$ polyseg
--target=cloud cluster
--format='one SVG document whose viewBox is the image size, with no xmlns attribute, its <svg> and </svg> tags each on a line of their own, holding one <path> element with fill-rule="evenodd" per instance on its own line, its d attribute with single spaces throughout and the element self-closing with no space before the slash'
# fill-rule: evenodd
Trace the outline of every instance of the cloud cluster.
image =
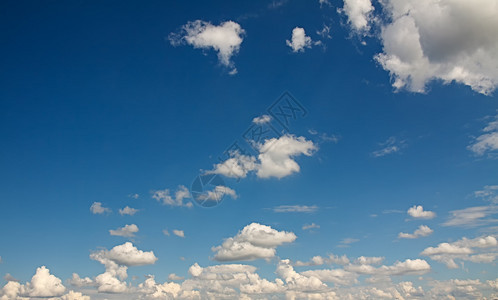
<svg viewBox="0 0 498 300">
<path fill-rule="evenodd" d="M 428 227 L 429 226 L 424 225 L 420 225 L 419 228 L 414 231 L 415 232 L 411 234 L 409 233 L 405 233 L 401 232 L 398 234 L 398 238 L 412 239 L 416 239 L 418 238 L 427 236 L 433 233 L 433 230 Z"/>
<path fill-rule="evenodd" d="M 275 257 L 276 251 L 276 247 L 286 243 L 291 243 L 297 238 L 295 234 L 291 232 L 282 231 L 278 231 L 268 226 L 256 223 L 251 223 L 243 228 L 236 236 L 228 238 L 223 242 L 223 244 L 212 249 L 215 253 L 214 259 L 220 261 L 239 261 L 261 259 L 269 259 Z"/>
<path fill-rule="evenodd" d="M 185 206 L 190 208 L 194 205 L 190 202 L 184 202 L 184 199 L 188 199 L 192 197 L 191 196 L 189 191 L 184 185 L 179 185 L 175 193 L 175 197 L 173 198 L 170 193 L 170 189 L 158 190 L 153 192 L 152 198 L 160 202 L 165 205 L 174 206 Z"/>
<path fill-rule="evenodd" d="M 119 209 L 119 214 L 123 216 L 124 215 L 128 215 L 132 216 L 136 214 L 139 210 L 134 208 L 132 208 L 128 206 L 127 206 L 122 209 Z"/>
<path fill-rule="evenodd" d="M 494 261 L 498 255 L 497 253 L 498 249 L 498 243 L 496 237 L 491 235 L 489 236 L 485 236 L 472 239 L 462 238 L 462 239 L 452 243 L 441 243 L 436 247 L 428 247 L 421 252 L 421 255 L 430 257 L 431 259 L 445 264 L 449 268 L 454 269 L 459 267 L 455 260 L 468 261 L 476 263 L 490 263 Z"/>
<path fill-rule="evenodd" d="M 213 174 L 220 174 L 228 177 L 237 178 L 245 178 L 249 172 L 254 171 L 259 178 L 266 178 L 275 177 L 279 179 L 300 171 L 300 167 L 294 159 L 295 157 L 300 155 L 311 156 L 317 148 L 312 141 L 307 140 L 303 137 L 296 137 L 293 135 L 284 135 L 278 138 L 267 139 L 261 144 L 257 145 L 259 153 L 258 157 L 243 155 L 237 152 L 231 153 L 231 157 L 223 162 L 215 165 L 213 170 L 207 172 Z"/>
<path fill-rule="evenodd" d="M 236 74 L 237 70 L 231 60 L 232 56 L 237 54 L 243 41 L 243 39 L 245 32 L 238 23 L 231 21 L 224 22 L 219 25 L 215 25 L 201 20 L 195 20 L 197 21 L 189 22 L 183 26 L 180 33 L 176 34 L 174 33 L 170 34 L 169 39 L 172 45 L 174 46 L 185 43 L 199 49 L 214 49 L 218 54 L 218 58 L 221 64 L 227 67 L 231 68 L 230 74 Z"/>
<path fill-rule="evenodd" d="M 397 91 L 404 88 L 414 92 L 425 92 L 427 83 L 434 80 L 441 81 L 446 84 L 454 81 L 471 87 L 474 91 L 487 95 L 491 94 L 498 84 L 498 31 L 494 29 L 498 27 L 498 7 L 494 1 L 443 0 L 439 1 L 423 0 L 387 0 L 381 2 L 388 21 L 382 25 L 380 37 L 383 47 L 383 52 L 374 57 L 385 70 L 389 72 L 393 80 L 393 86 Z M 370 12 L 368 0 L 345 0 L 345 3 L 363 3 L 355 12 L 347 14 L 358 17 L 349 20 L 360 28 L 368 27 L 368 17 L 365 17 L 365 12 Z"/>
</svg>

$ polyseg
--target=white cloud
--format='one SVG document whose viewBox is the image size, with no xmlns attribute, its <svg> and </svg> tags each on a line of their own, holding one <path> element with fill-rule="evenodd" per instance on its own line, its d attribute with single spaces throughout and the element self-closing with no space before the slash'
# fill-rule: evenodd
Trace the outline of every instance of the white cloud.
<svg viewBox="0 0 498 300">
<path fill-rule="evenodd" d="M 370 23 L 372 20 L 372 13 L 374 9 L 370 0 L 344 0 L 344 5 L 341 12 L 345 13 L 348 19 L 348 22 L 353 30 L 358 33 L 362 34 L 366 34 L 370 29 Z"/>
<path fill-rule="evenodd" d="M 481 156 L 488 152 L 492 152 L 498 150 L 498 115 L 493 117 L 493 118 L 482 131 L 485 133 L 475 138 L 475 141 L 466 148 L 471 151 L 476 155 Z"/>
<path fill-rule="evenodd" d="M 380 157 L 399 152 L 400 150 L 406 146 L 405 141 L 403 140 L 399 141 L 394 137 L 390 137 L 384 142 L 379 144 L 382 148 L 371 153 L 375 157 Z"/>
<path fill-rule="evenodd" d="M 313 213 L 317 211 L 318 210 L 318 206 L 314 205 L 310 206 L 304 205 L 283 205 L 275 207 L 272 209 L 274 212 L 281 213 L 293 212 L 304 213 Z"/>
<path fill-rule="evenodd" d="M 462 239 L 452 243 L 441 243 L 436 247 L 428 247 L 421 252 L 421 255 L 427 256 L 436 261 L 442 262 L 449 268 L 458 268 L 458 264 L 454 260 L 470 261 L 476 263 L 491 263 L 496 259 L 498 248 L 498 242 L 495 236 L 484 236 L 473 239 L 462 238 Z"/>
<path fill-rule="evenodd" d="M 174 235 L 178 236 L 179 237 L 184 238 L 185 236 L 184 231 L 182 230 L 178 230 L 176 229 L 172 231 Z"/>
<path fill-rule="evenodd" d="M 170 236 L 170 234 L 168 230 L 167 229 L 163 229 L 163 231 L 162 231 L 165 236 Z"/>
<path fill-rule="evenodd" d="M 256 174 L 260 178 L 267 178 L 272 177 L 281 178 L 300 171 L 300 167 L 293 158 L 296 156 L 303 154 L 310 157 L 317 148 L 312 141 L 307 140 L 303 137 L 296 137 L 292 135 L 284 135 L 277 139 L 274 138 L 266 140 L 259 148 L 260 153 L 258 157 L 260 164 Z"/>
<path fill-rule="evenodd" d="M 259 125 L 269 123 L 271 120 L 272 119 L 271 116 L 267 115 L 261 115 L 263 116 L 255 117 L 252 122 Z"/>
<path fill-rule="evenodd" d="M 183 26 L 181 34 L 170 34 L 169 38 L 172 45 L 176 45 L 184 43 L 191 45 L 195 48 L 206 49 L 212 49 L 218 52 L 218 58 L 221 64 L 227 67 L 231 68 L 230 74 L 235 74 L 237 71 L 231 59 L 233 55 L 237 54 L 240 48 L 245 32 L 238 23 L 231 21 L 224 22 L 217 26 L 205 21 L 197 20 L 196 21 L 190 22 Z"/>
<path fill-rule="evenodd" d="M 317 148 L 312 141 L 307 140 L 303 137 L 296 137 L 292 135 L 284 135 L 278 138 L 267 139 L 261 144 L 256 145 L 259 151 L 257 159 L 253 156 L 243 155 L 237 152 L 232 152 L 230 158 L 221 163 L 215 165 L 213 170 L 206 172 L 208 174 L 220 174 L 228 177 L 237 178 L 245 178 L 249 172 L 256 171 L 256 175 L 260 178 L 266 178 L 275 177 L 279 179 L 300 171 L 300 167 L 294 159 L 294 157 L 301 155 L 311 156 Z"/>
<path fill-rule="evenodd" d="M 398 234 L 398 238 L 412 239 L 416 239 L 418 238 L 427 236 L 433 233 L 433 230 L 428 227 L 429 226 L 424 225 L 420 225 L 419 228 L 414 231 L 415 232 L 411 234 L 409 233 L 405 233 L 401 232 Z"/>
<path fill-rule="evenodd" d="M 481 190 L 475 191 L 473 195 L 477 198 L 479 198 L 492 203 L 494 204 L 498 204 L 498 185 L 487 185 Z"/>
<path fill-rule="evenodd" d="M 66 294 L 61 297 L 61 300 L 90 300 L 92 299 L 88 296 L 81 294 L 83 293 L 73 291 L 71 290 Z"/>
<path fill-rule="evenodd" d="M 132 216 L 138 212 L 140 210 L 133 208 L 132 208 L 128 206 L 124 207 L 123 209 L 119 209 L 119 214 L 122 215 L 128 215 Z"/>
<path fill-rule="evenodd" d="M 408 209 L 407 214 L 411 216 L 412 218 L 423 219 L 432 219 L 436 217 L 436 213 L 435 213 L 431 211 L 424 211 L 423 207 L 419 205 L 414 205 L 416 206 L 411 207 Z"/>
<path fill-rule="evenodd" d="M 199 200 L 218 201 L 219 201 L 226 195 L 230 196 L 232 199 L 236 199 L 238 197 L 235 191 L 232 189 L 228 187 L 224 186 L 215 186 L 213 190 L 204 190 L 202 195 L 201 193 L 198 197 Z"/>
<path fill-rule="evenodd" d="M 181 286 L 178 284 L 173 282 L 161 284 L 156 283 L 153 275 L 149 275 L 145 282 L 140 284 L 138 288 L 141 293 L 148 296 L 148 298 L 153 299 L 177 299 L 180 294 L 181 290 Z"/>
<path fill-rule="evenodd" d="M 184 279 L 184 277 L 176 275 L 175 273 L 172 273 L 168 275 L 168 280 L 179 281 Z"/>
<path fill-rule="evenodd" d="M 44 266 L 41 267 L 37 268 L 35 275 L 32 277 L 31 282 L 27 283 L 25 287 L 27 296 L 28 295 L 31 297 L 55 297 L 63 295 L 66 289 L 63 285 L 61 280 L 50 273 L 49 269 Z"/>
<path fill-rule="evenodd" d="M 303 231 L 304 230 L 317 229 L 321 228 L 319 227 L 321 226 L 314 223 L 310 223 L 312 224 L 306 224 L 302 226 Z"/>
<path fill-rule="evenodd" d="M 179 185 L 175 193 L 174 199 L 170 194 L 170 189 L 158 190 L 153 192 L 152 198 L 160 202 L 165 205 L 174 206 L 181 206 L 192 207 L 192 202 L 184 203 L 182 200 L 192 198 L 189 191 L 184 185 Z"/>
<path fill-rule="evenodd" d="M 307 37 L 304 29 L 299 27 L 295 27 L 292 31 L 292 35 L 291 40 L 286 40 L 286 42 L 287 46 L 291 47 L 294 53 L 295 52 L 304 52 L 306 47 L 307 48 L 311 48 L 312 42 L 311 38 L 308 35 Z"/>
<path fill-rule="evenodd" d="M 97 214 L 110 213 L 111 211 L 111 209 L 103 207 L 101 202 L 95 202 L 91 205 L 90 210 L 93 214 Z"/>
<path fill-rule="evenodd" d="M 130 266 L 137 266 L 153 264 L 157 261 L 157 259 L 152 251 L 146 252 L 139 250 L 130 242 L 125 243 L 114 247 L 110 250 L 100 250 L 92 253 L 90 256 L 91 259 L 98 261 L 105 265 L 111 262 L 115 263 L 115 264 L 129 267 Z"/>
<path fill-rule="evenodd" d="M 390 266 L 383 265 L 377 268 L 367 264 L 354 265 L 352 264 L 345 267 L 345 270 L 352 272 L 358 273 L 358 274 L 390 276 L 394 275 L 398 276 L 403 275 L 411 275 L 424 274 L 430 271 L 431 269 L 430 265 L 424 260 L 420 259 L 407 259 L 402 262 L 397 262 Z"/>
<path fill-rule="evenodd" d="M 131 225 L 126 225 L 123 227 L 119 228 L 115 230 L 109 230 L 110 235 L 115 236 L 130 237 L 134 237 L 135 235 L 139 230 L 138 226 L 134 224 L 129 224 Z"/>
<path fill-rule="evenodd" d="M 474 91 L 484 94 L 490 94 L 498 84 L 498 31 L 494 29 L 498 27 L 498 7 L 494 1 L 443 0 L 439 1 L 419 0 L 387 0 L 381 2 L 388 14 L 387 18 L 388 22 L 382 26 L 382 32 L 380 38 L 383 45 L 383 52 L 374 57 L 391 76 L 393 80 L 393 86 L 398 90 L 405 88 L 414 92 L 425 92 L 427 83 L 434 80 L 438 80 L 447 84 L 453 82 L 461 83 L 471 87 Z M 369 22 L 359 13 L 358 23 L 360 28 Z M 356 0 L 346 2 L 360 2 Z"/>
<path fill-rule="evenodd" d="M 291 232 L 282 231 L 278 231 L 268 226 L 255 223 L 251 223 L 243 228 L 235 237 L 226 239 L 221 246 L 213 247 L 213 251 L 216 253 L 214 258 L 219 261 L 252 260 L 263 258 L 266 259 L 273 258 L 276 253 L 276 247 L 286 243 L 291 243 L 297 238 L 295 234 Z"/>
<path fill-rule="evenodd" d="M 353 238 L 344 238 L 344 239 L 340 241 L 340 245 L 337 246 L 343 248 L 349 247 L 350 244 L 355 243 L 359 241 L 359 239 Z"/>
<path fill-rule="evenodd" d="M 11 281 L 19 282 L 19 280 L 14 277 L 9 273 L 6 273 L 4 277 L 3 278 L 4 280 L 8 282 Z"/>
<path fill-rule="evenodd" d="M 346 255 L 338 256 L 330 253 L 328 257 L 315 256 L 311 258 L 308 262 L 297 261 L 293 264 L 296 266 L 315 266 L 327 264 L 346 265 L 350 263 L 350 261 Z"/>
<path fill-rule="evenodd" d="M 94 281 L 91 278 L 87 277 L 81 278 L 77 273 L 73 273 L 71 278 L 67 280 L 68 283 L 73 286 L 80 287 L 90 286 L 94 285 Z"/>
<path fill-rule="evenodd" d="M 451 217 L 442 225 L 447 226 L 474 227 L 488 224 L 498 222 L 498 220 L 493 218 L 488 218 L 498 213 L 498 208 L 495 206 L 479 206 L 477 207 L 470 207 L 463 209 L 458 210 L 450 211 Z"/>
</svg>

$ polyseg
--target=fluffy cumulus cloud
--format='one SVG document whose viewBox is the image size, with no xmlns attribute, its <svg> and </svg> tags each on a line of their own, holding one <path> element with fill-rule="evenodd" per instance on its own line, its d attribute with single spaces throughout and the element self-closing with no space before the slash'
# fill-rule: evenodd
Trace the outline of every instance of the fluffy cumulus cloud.
<svg viewBox="0 0 498 300">
<path fill-rule="evenodd" d="M 468 261 L 476 263 L 493 263 L 498 255 L 498 243 L 496 237 L 491 235 L 489 236 L 485 236 L 472 239 L 462 238 L 462 239 L 452 243 L 441 243 L 436 247 L 428 247 L 421 252 L 421 255 L 427 256 L 434 260 L 445 264 L 449 268 L 454 269 L 460 267 L 455 261 Z"/>
<path fill-rule="evenodd" d="M 115 230 L 109 230 L 110 235 L 115 236 L 130 237 L 134 237 L 135 235 L 139 230 L 138 226 L 134 224 L 129 224 L 131 225 L 126 225 L 123 227 L 119 228 Z"/>
<path fill-rule="evenodd" d="M 469 86 L 475 91 L 486 95 L 491 93 L 498 84 L 498 31 L 494 28 L 498 28 L 498 6 L 495 1 L 483 0 L 470 1 L 464 0 L 387 0 L 381 2 L 386 13 L 389 21 L 382 25 L 380 39 L 383 46 L 383 52 L 377 55 L 376 59 L 385 70 L 389 72 L 393 80 L 393 87 L 398 90 L 405 88 L 410 91 L 417 92 L 425 92 L 427 83 L 433 80 L 437 80 L 446 83 L 456 82 Z M 362 26 L 369 19 L 362 17 L 364 10 L 359 10 L 358 24 Z M 367 0 L 347 0 L 344 2 L 370 2 Z"/>
<path fill-rule="evenodd" d="M 276 247 L 286 243 L 291 243 L 297 238 L 295 234 L 291 232 L 282 231 L 278 231 L 268 226 L 256 223 L 251 223 L 243 228 L 235 237 L 231 237 L 226 239 L 223 244 L 212 249 L 215 253 L 214 258 L 219 261 L 233 261 L 252 260 L 264 258 L 265 259 L 269 259 L 274 257 L 276 253 Z"/>
<path fill-rule="evenodd" d="M 401 232 L 398 234 L 398 238 L 413 239 L 414 239 L 427 236 L 432 234 L 433 232 L 433 230 L 427 226 L 425 225 L 420 225 L 419 228 L 414 231 L 414 233 L 405 233 Z"/>
<path fill-rule="evenodd" d="M 165 205 L 172 206 L 182 206 L 191 207 L 194 205 L 190 202 L 184 202 L 184 200 L 192 197 L 188 189 L 184 186 L 180 185 L 177 189 L 173 198 L 169 189 L 159 190 L 153 191 L 152 198 L 160 202 Z"/>
<path fill-rule="evenodd" d="M 256 145 L 258 149 L 259 153 L 258 157 L 243 155 L 237 152 L 231 153 L 231 157 L 223 162 L 215 165 L 213 170 L 206 173 L 219 174 L 229 177 L 236 178 L 245 178 L 249 172 L 254 171 L 259 178 L 268 178 L 272 177 L 281 178 L 291 175 L 300 171 L 300 165 L 295 161 L 295 157 L 300 155 L 311 156 L 317 148 L 312 141 L 307 140 L 303 137 L 298 137 L 291 135 L 284 135 L 278 138 L 267 139 L 261 144 Z"/>
<path fill-rule="evenodd" d="M 111 211 L 111 209 L 109 208 L 103 207 L 101 202 L 95 202 L 91 205 L 90 210 L 93 214 L 99 214 L 110 213 Z"/>
<path fill-rule="evenodd" d="M 291 48 L 293 52 L 304 52 L 306 48 L 311 48 L 312 42 L 311 38 L 310 37 L 306 35 L 304 28 L 296 27 L 292 30 L 292 35 L 291 40 L 286 40 L 286 44 Z"/>
<path fill-rule="evenodd" d="M 407 214 L 413 218 L 420 219 L 432 219 L 436 217 L 436 213 L 435 213 L 431 211 L 425 211 L 423 208 L 423 206 L 417 205 L 414 206 L 409 208 L 407 212 Z"/>
<path fill-rule="evenodd" d="M 348 19 L 348 23 L 351 27 L 356 33 L 365 34 L 370 30 L 370 24 L 372 20 L 372 12 L 375 10 L 370 0 L 344 0 L 344 5 L 340 12 L 344 13 Z"/>
<path fill-rule="evenodd" d="M 493 119 L 482 129 L 482 134 L 475 138 L 472 144 L 468 146 L 468 149 L 478 156 L 482 156 L 487 153 L 491 155 L 497 153 L 494 151 L 498 150 L 498 115 L 491 118 Z"/>
<path fill-rule="evenodd" d="M 123 209 L 119 209 L 119 214 L 122 215 L 128 215 L 132 216 L 138 212 L 140 210 L 133 208 L 132 208 L 128 206 L 124 207 Z"/>
<path fill-rule="evenodd" d="M 231 21 L 224 22 L 219 25 L 214 25 L 208 22 L 197 20 L 196 21 L 190 22 L 183 26 L 181 32 L 178 34 L 170 34 L 169 38 L 172 45 L 177 45 L 185 43 L 199 49 L 214 49 L 218 54 L 218 58 L 221 64 L 231 69 L 230 73 L 236 75 L 237 71 L 231 59 L 233 55 L 237 54 L 243 41 L 243 39 L 245 32 L 238 23 Z"/>
</svg>

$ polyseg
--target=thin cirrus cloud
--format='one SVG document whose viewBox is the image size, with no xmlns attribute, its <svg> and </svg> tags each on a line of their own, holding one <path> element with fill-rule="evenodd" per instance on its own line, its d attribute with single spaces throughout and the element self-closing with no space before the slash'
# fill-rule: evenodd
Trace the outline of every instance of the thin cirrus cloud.
<svg viewBox="0 0 498 300">
<path fill-rule="evenodd" d="M 275 212 L 280 213 L 312 213 L 316 212 L 319 208 L 315 205 L 310 206 L 304 205 L 280 205 L 282 206 L 277 206 L 271 209 Z"/>
<path fill-rule="evenodd" d="M 478 156 L 482 156 L 487 153 L 492 157 L 492 154 L 496 154 L 496 150 L 498 150 L 498 115 L 492 117 L 492 120 L 482 130 L 483 133 L 474 139 L 473 143 L 466 148 L 475 154 Z"/>
<path fill-rule="evenodd" d="M 224 22 L 219 25 L 214 25 L 209 22 L 199 20 L 188 22 L 188 23 L 182 27 L 180 33 L 173 33 L 169 35 L 169 39 L 172 45 L 177 46 L 175 45 L 187 44 L 200 49 L 214 49 L 218 54 L 219 62 L 226 67 L 231 69 L 230 74 L 232 75 L 238 73 L 231 59 L 239 50 L 244 38 L 245 32 L 238 23 L 231 21 Z"/>
<path fill-rule="evenodd" d="M 395 136 L 394 138 L 393 136 L 388 138 L 385 142 L 379 143 L 379 146 L 381 146 L 381 149 L 372 152 L 372 156 L 377 157 L 382 157 L 391 154 L 399 152 L 402 148 L 406 147 L 406 141 L 404 140 L 398 140 Z"/>
</svg>

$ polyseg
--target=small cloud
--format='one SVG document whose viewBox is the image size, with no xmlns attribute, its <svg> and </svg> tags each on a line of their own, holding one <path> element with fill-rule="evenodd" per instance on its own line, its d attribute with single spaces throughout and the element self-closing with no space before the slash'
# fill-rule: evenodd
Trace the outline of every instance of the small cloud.
<svg viewBox="0 0 498 300">
<path fill-rule="evenodd" d="M 377 157 L 382 157 L 391 154 L 399 152 L 402 148 L 406 147 L 406 142 L 405 140 L 399 141 L 394 137 L 390 137 L 384 142 L 379 144 L 382 148 L 373 152 L 372 151 L 372 156 Z"/>
<path fill-rule="evenodd" d="M 169 273 L 168 280 L 175 281 L 183 280 L 184 278 L 184 277 L 176 275 L 175 273 L 171 273 L 170 275 Z"/>
<path fill-rule="evenodd" d="M 184 231 L 182 230 L 178 230 L 174 229 L 176 230 L 172 230 L 173 234 L 179 237 L 184 238 L 185 236 Z"/>
<path fill-rule="evenodd" d="M 207 190 L 198 196 L 198 200 L 205 201 L 219 201 L 226 195 L 230 196 L 232 199 L 236 199 L 238 196 L 234 190 L 228 187 L 224 186 L 217 186 L 212 190 Z"/>
<path fill-rule="evenodd" d="M 419 205 L 420 206 L 416 206 L 416 205 L 408 209 L 407 214 L 414 218 L 423 219 L 432 219 L 436 217 L 436 213 L 435 213 L 431 211 L 424 211 L 423 207 Z"/>
<path fill-rule="evenodd" d="M 171 196 L 169 189 L 159 190 L 153 191 L 152 198 L 160 202 L 164 205 L 175 206 L 185 206 L 191 208 L 192 206 L 191 202 L 186 203 L 182 200 L 192 198 L 189 191 L 184 185 L 179 185 L 175 193 L 175 197 Z"/>
<path fill-rule="evenodd" d="M 314 205 L 310 206 L 302 205 L 282 205 L 273 208 L 273 211 L 279 213 L 295 212 L 302 213 L 313 213 L 317 211 L 318 210 L 318 206 Z"/>
<path fill-rule="evenodd" d="M 304 230 L 319 229 L 320 227 L 321 226 L 314 223 L 310 223 L 312 224 L 306 224 L 302 226 L 303 231 Z"/>
<path fill-rule="evenodd" d="M 255 117 L 252 122 L 255 124 L 261 125 L 262 124 L 268 123 L 272 120 L 271 116 L 267 115 L 261 115 L 263 116 Z"/>
<path fill-rule="evenodd" d="M 163 229 L 163 231 L 162 231 L 165 236 L 170 236 L 170 234 L 168 230 L 167 229 Z"/>
<path fill-rule="evenodd" d="M 317 31 L 316 33 L 320 36 L 325 39 L 330 39 L 333 37 L 330 34 L 331 27 L 327 25 L 324 24 L 321 30 Z"/>
<path fill-rule="evenodd" d="M 299 27 L 295 27 L 292 32 L 292 36 L 290 41 L 286 39 L 286 43 L 295 53 L 300 52 L 304 52 L 306 47 L 307 48 L 311 48 L 312 42 L 311 38 L 305 34 L 305 30 L 304 29 Z"/>
<path fill-rule="evenodd" d="M 345 248 L 350 246 L 350 244 L 355 243 L 359 241 L 359 239 L 353 238 L 346 238 L 342 240 L 341 240 L 339 245 L 336 247 Z"/>
<path fill-rule="evenodd" d="M 102 207 L 102 203 L 100 202 L 95 202 L 91 205 L 90 210 L 93 214 L 98 214 L 111 213 L 111 209 L 109 208 Z"/>
<path fill-rule="evenodd" d="M 493 153 L 497 153 L 494 151 L 498 150 L 498 115 L 493 117 L 493 121 L 489 122 L 483 130 L 483 134 L 475 138 L 474 143 L 470 145 L 466 148 L 471 151 L 478 156 L 483 156 L 485 153 L 489 153 L 491 158 Z"/>
<path fill-rule="evenodd" d="M 497 223 L 498 219 L 490 217 L 498 213 L 498 206 L 478 206 L 476 207 L 470 207 L 463 209 L 450 211 L 451 217 L 442 225 L 445 226 L 474 227 L 490 224 Z"/>
<path fill-rule="evenodd" d="M 123 216 L 124 215 L 128 215 L 132 216 L 138 212 L 140 210 L 127 206 L 122 209 L 119 209 L 119 214 Z"/>
<path fill-rule="evenodd" d="M 115 230 L 109 230 L 110 235 L 113 236 L 130 237 L 134 237 L 135 235 L 139 230 L 137 226 L 138 225 L 132 224 L 128 225 L 124 225 L 126 226 L 119 228 Z"/>
<path fill-rule="evenodd" d="M 429 226 L 424 225 L 420 225 L 418 229 L 414 231 L 414 233 L 413 234 L 400 232 L 398 235 L 398 238 L 411 239 L 416 239 L 418 238 L 427 236 L 433 233 L 433 230 L 428 227 Z"/>
<path fill-rule="evenodd" d="M 133 199 L 138 199 L 140 197 L 139 194 L 135 193 L 134 194 L 130 194 L 127 196 Z"/>
</svg>

